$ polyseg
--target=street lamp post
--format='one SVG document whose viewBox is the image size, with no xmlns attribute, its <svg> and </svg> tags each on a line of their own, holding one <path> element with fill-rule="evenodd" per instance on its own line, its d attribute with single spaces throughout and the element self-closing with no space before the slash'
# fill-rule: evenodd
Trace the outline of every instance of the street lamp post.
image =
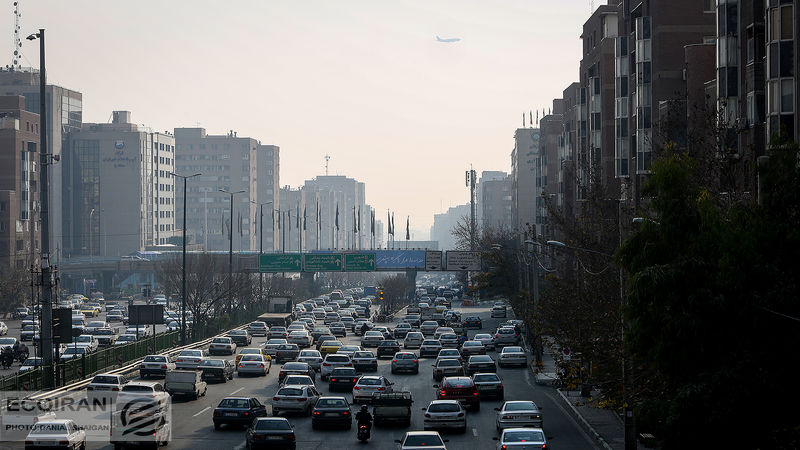
<svg viewBox="0 0 800 450">
<path fill-rule="evenodd" d="M 225 193 L 230 195 L 230 213 L 229 236 L 229 276 L 228 283 L 229 299 L 229 303 L 228 307 L 231 308 L 233 304 L 232 291 L 232 241 L 233 243 L 232 236 L 233 212 L 234 202 L 234 195 L 237 194 L 246 192 L 245 190 L 241 190 L 233 192 L 223 189 L 219 189 L 220 192 Z"/>
<path fill-rule="evenodd" d="M 89 248 L 90 260 L 90 264 L 93 264 L 93 228 L 92 219 L 95 212 L 95 208 L 92 208 L 90 212 L 89 219 L 88 227 L 89 229 Z"/>
<path fill-rule="evenodd" d="M 259 240 L 259 255 L 263 255 L 263 205 L 270 205 L 274 202 L 271 201 L 263 203 L 258 203 L 254 201 L 250 202 L 254 204 L 258 204 L 260 212 Z M 263 272 L 259 271 L 259 301 L 263 301 Z"/>
<path fill-rule="evenodd" d="M 187 179 L 202 175 L 199 173 L 187 176 L 177 174 L 173 172 L 169 173 L 174 177 L 178 177 L 183 179 L 183 206 L 182 245 L 182 288 L 181 319 L 181 345 L 186 345 L 186 307 L 187 305 L 186 290 L 187 283 L 186 278 L 186 237 L 187 193 Z"/>
</svg>

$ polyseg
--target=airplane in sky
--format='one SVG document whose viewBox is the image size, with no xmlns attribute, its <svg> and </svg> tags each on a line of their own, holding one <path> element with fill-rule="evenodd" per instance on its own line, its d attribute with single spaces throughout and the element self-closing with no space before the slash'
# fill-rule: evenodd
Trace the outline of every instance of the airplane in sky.
<svg viewBox="0 0 800 450">
<path fill-rule="evenodd" d="M 460 38 L 441 38 L 438 36 L 436 36 L 437 43 L 438 42 L 448 43 L 453 42 L 457 42 L 461 40 Z"/>
</svg>

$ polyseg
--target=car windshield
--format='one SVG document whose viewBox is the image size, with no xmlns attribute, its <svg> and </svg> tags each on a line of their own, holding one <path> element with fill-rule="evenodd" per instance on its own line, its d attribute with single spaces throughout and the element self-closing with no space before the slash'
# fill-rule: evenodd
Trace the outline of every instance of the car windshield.
<svg viewBox="0 0 800 450">
<path fill-rule="evenodd" d="M 41 363 L 41 358 L 28 358 L 23 362 L 22 366 L 33 366 L 40 365 Z"/>
<path fill-rule="evenodd" d="M 229 335 L 245 335 L 247 334 L 246 331 L 242 330 L 234 330 L 230 332 L 229 331 Z"/>
<path fill-rule="evenodd" d="M 415 354 L 407 353 L 399 353 L 395 355 L 396 360 L 397 359 L 416 359 L 416 355 Z"/>
<path fill-rule="evenodd" d="M 254 429 L 257 431 L 284 430 L 291 430 L 291 426 L 287 420 L 261 419 L 256 422 Z"/>
<path fill-rule="evenodd" d="M 204 360 L 201 364 L 201 366 L 206 367 L 210 366 L 211 367 L 223 367 L 225 363 L 221 360 Z"/>
<path fill-rule="evenodd" d="M 506 431 L 503 436 L 503 443 L 528 442 L 544 442 L 544 435 L 542 432 L 534 430 L 516 431 Z"/>
<path fill-rule="evenodd" d="M 399 346 L 399 344 L 395 341 L 385 341 L 381 342 L 380 346 L 386 347 L 387 346 Z"/>
<path fill-rule="evenodd" d="M 262 361 L 262 357 L 259 355 L 244 355 L 241 359 L 241 361 Z"/>
<path fill-rule="evenodd" d="M 458 336 L 454 334 L 450 333 L 446 333 L 448 334 L 443 334 L 441 335 L 441 339 L 447 340 L 458 339 Z"/>
<path fill-rule="evenodd" d="M 474 381 L 477 382 L 494 382 L 499 381 L 499 377 L 497 375 L 493 374 L 476 374 L 474 377 Z"/>
<path fill-rule="evenodd" d="M 355 352 L 354 354 L 354 358 L 373 358 L 376 356 L 370 352 L 363 352 L 359 351 L 361 352 Z"/>
<path fill-rule="evenodd" d="M 461 410 L 460 406 L 456 403 L 434 403 L 429 406 L 428 412 L 457 412 Z"/>
<path fill-rule="evenodd" d="M 93 378 L 91 383 L 110 384 L 119 384 L 119 380 L 116 376 L 98 375 Z"/>
<path fill-rule="evenodd" d="M 67 430 L 65 425 L 61 423 L 39 423 L 31 430 L 31 434 L 66 434 Z"/>
<path fill-rule="evenodd" d="M 316 403 L 316 407 L 321 408 L 347 408 L 347 402 L 343 399 L 328 399 L 322 398 Z"/>
<path fill-rule="evenodd" d="M 406 438 L 402 446 L 407 446 L 412 447 L 419 446 L 421 447 L 426 446 L 430 447 L 437 446 L 443 446 L 443 443 L 440 437 L 436 434 L 432 434 L 428 435 L 411 435 Z"/>
<path fill-rule="evenodd" d="M 507 403 L 504 409 L 506 411 L 519 411 L 538 410 L 534 402 L 514 402 L 512 403 Z"/>
<path fill-rule="evenodd" d="M 332 369 L 331 376 L 347 376 L 354 375 L 357 373 L 355 369 L 351 368 L 337 368 L 333 370 Z"/>
<path fill-rule="evenodd" d="M 488 363 L 493 362 L 490 356 L 475 356 L 470 358 L 470 362 L 479 363 Z"/>
<path fill-rule="evenodd" d="M 166 357 L 162 356 L 146 356 L 143 361 L 146 362 L 164 362 L 166 361 Z"/>
<path fill-rule="evenodd" d="M 269 341 L 268 339 L 267 345 L 274 345 L 285 344 L 287 340 L 283 339 L 270 339 Z"/>
<path fill-rule="evenodd" d="M 179 355 L 180 356 L 202 357 L 202 351 L 196 350 L 183 350 Z"/>
<path fill-rule="evenodd" d="M 293 363 L 289 362 L 291 363 L 287 363 L 283 366 L 283 370 L 308 370 L 308 368 L 307 364 L 303 363 L 296 363 L 298 362 Z"/>
<path fill-rule="evenodd" d="M 463 347 L 482 347 L 483 345 L 483 344 L 477 341 L 466 341 L 463 345 Z"/>
<path fill-rule="evenodd" d="M 246 409 L 250 409 L 250 403 L 248 399 L 223 399 L 218 406 L 220 408 L 227 408 Z"/>
<path fill-rule="evenodd" d="M 213 343 L 229 344 L 231 342 L 229 338 L 214 338 L 212 342 Z"/>
<path fill-rule="evenodd" d="M 261 354 L 261 351 L 258 349 L 246 348 L 241 351 L 240 354 Z"/>
<path fill-rule="evenodd" d="M 81 354 L 85 353 L 85 348 L 83 347 L 70 347 L 65 350 L 64 354 Z"/>
<path fill-rule="evenodd" d="M 151 386 L 135 385 L 127 385 L 122 388 L 123 393 L 124 392 L 153 392 L 153 388 Z"/>
<path fill-rule="evenodd" d="M 440 344 L 440 342 L 435 340 L 427 340 L 423 342 L 423 345 L 428 346 L 439 346 Z"/>
<path fill-rule="evenodd" d="M 461 355 L 458 351 L 459 350 L 452 349 L 448 349 L 446 350 L 442 350 L 439 352 L 439 356 L 454 356 L 456 357 Z"/>
<path fill-rule="evenodd" d="M 382 384 L 380 379 L 370 378 L 363 378 L 359 380 L 358 384 L 364 386 L 362 385 L 371 386 L 379 386 Z"/>
<path fill-rule="evenodd" d="M 331 363 L 331 362 L 336 363 L 345 363 L 349 362 L 349 358 L 345 355 L 329 355 L 326 359 L 325 361 Z"/>
<path fill-rule="evenodd" d="M 502 353 L 521 353 L 523 352 L 521 347 L 507 347 L 503 349 Z"/>
</svg>

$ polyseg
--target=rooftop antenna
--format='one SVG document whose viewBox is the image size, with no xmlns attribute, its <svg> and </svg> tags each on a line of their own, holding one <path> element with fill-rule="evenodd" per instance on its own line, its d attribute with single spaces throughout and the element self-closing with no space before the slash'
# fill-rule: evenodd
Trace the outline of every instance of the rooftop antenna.
<svg viewBox="0 0 800 450">
<path fill-rule="evenodd" d="M 324 158 L 325 160 L 325 175 L 328 176 L 329 174 L 329 163 L 330 157 L 327 153 Z"/>
<path fill-rule="evenodd" d="M 9 67 L 12 71 L 14 68 L 21 69 L 20 59 L 22 55 L 21 54 L 22 42 L 20 38 L 20 22 L 21 14 L 19 10 L 19 1 L 13 1 L 14 11 L 14 19 L 13 42 L 13 46 L 12 63 Z"/>
</svg>

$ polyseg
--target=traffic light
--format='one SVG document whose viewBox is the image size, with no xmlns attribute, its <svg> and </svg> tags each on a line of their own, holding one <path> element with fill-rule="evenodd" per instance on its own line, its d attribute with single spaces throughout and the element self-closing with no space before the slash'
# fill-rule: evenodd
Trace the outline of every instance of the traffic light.
<svg viewBox="0 0 800 450">
<path fill-rule="evenodd" d="M 60 343 L 69 343 L 73 341 L 72 330 L 72 312 L 71 308 L 56 308 L 52 310 L 53 312 L 52 318 L 53 330 L 53 342 L 57 344 Z"/>
<path fill-rule="evenodd" d="M 379 299 L 382 303 L 384 300 L 384 292 L 385 291 L 381 290 L 379 292 Z"/>
</svg>

